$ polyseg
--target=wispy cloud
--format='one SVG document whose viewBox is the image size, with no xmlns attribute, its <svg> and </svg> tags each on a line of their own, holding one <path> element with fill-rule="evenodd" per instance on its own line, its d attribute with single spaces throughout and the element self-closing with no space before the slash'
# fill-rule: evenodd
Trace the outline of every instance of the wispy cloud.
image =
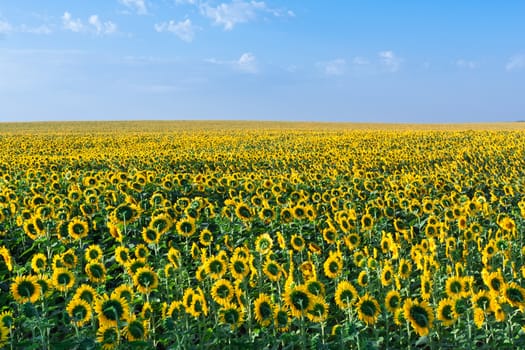
<svg viewBox="0 0 525 350">
<path fill-rule="evenodd" d="M 78 19 L 73 19 L 72 14 L 66 11 L 63 15 L 62 18 L 63 25 L 65 29 L 75 32 L 81 32 L 84 28 L 84 26 L 81 20 L 77 18 Z"/>
<path fill-rule="evenodd" d="M 508 61 L 505 67 L 506 71 L 513 71 L 525 69 L 525 54 L 519 54 L 512 56 Z"/>
<path fill-rule="evenodd" d="M 117 25 L 110 21 L 103 22 L 99 19 L 98 15 L 94 15 L 90 16 L 88 21 L 95 29 L 97 34 L 111 34 L 117 31 Z"/>
<path fill-rule="evenodd" d="M 239 59 L 235 62 L 235 67 L 239 70 L 243 72 L 254 74 L 258 72 L 257 62 L 256 58 L 252 53 L 248 52 L 247 53 L 243 53 Z"/>
<path fill-rule="evenodd" d="M 9 22 L 2 20 L 0 20 L 0 34 L 5 34 L 10 33 L 13 29 L 13 28 Z"/>
<path fill-rule="evenodd" d="M 232 30 L 234 26 L 240 23 L 246 23 L 255 20 L 260 13 L 268 13 L 276 17 L 287 16 L 292 17 L 296 15 L 291 11 L 289 11 L 268 7 L 266 3 L 262 1 L 249 1 L 235 0 L 229 3 L 222 3 L 217 6 L 211 6 L 207 3 L 204 3 L 199 6 L 201 14 L 213 20 L 214 24 L 222 26 L 227 31 Z"/>
<path fill-rule="evenodd" d="M 197 27 L 193 25 L 190 19 L 186 19 L 183 21 L 177 22 L 172 20 L 154 25 L 155 30 L 158 32 L 170 32 L 174 34 L 182 40 L 187 42 L 191 42 L 194 38 Z"/>
<path fill-rule="evenodd" d="M 226 65 L 231 67 L 236 70 L 244 73 L 255 74 L 259 71 L 257 59 L 256 59 L 255 55 L 249 52 L 245 52 L 238 59 L 234 60 L 218 60 L 214 58 L 207 59 L 203 60 L 208 63 L 220 65 Z"/>
<path fill-rule="evenodd" d="M 370 64 L 369 60 L 365 58 L 360 56 L 353 57 L 352 64 L 360 66 L 365 65 L 366 65 Z"/>
<path fill-rule="evenodd" d="M 331 76 L 337 76 L 342 75 L 345 73 L 346 67 L 346 60 L 345 60 L 341 58 L 338 58 L 333 60 L 322 62 L 318 62 L 317 61 L 316 66 L 321 69 L 324 74 Z"/>
<path fill-rule="evenodd" d="M 382 51 L 378 53 L 378 54 L 381 65 L 387 70 L 391 72 L 397 72 L 400 68 L 402 61 L 402 59 L 396 55 L 393 51 Z"/>
<path fill-rule="evenodd" d="M 63 27 L 67 30 L 77 33 L 82 32 L 90 32 L 99 35 L 107 35 L 115 33 L 117 30 L 117 25 L 111 21 L 101 21 L 98 15 L 95 14 L 90 16 L 87 20 L 87 25 L 79 18 L 74 18 L 70 13 L 66 11 L 62 17 Z"/>
<path fill-rule="evenodd" d="M 471 70 L 479 68 L 479 63 L 475 61 L 462 59 L 460 59 L 456 61 L 456 66 L 460 68 L 467 69 L 471 69 Z"/>
<path fill-rule="evenodd" d="M 120 3 L 136 12 L 136 13 L 140 15 L 144 15 L 148 14 L 148 11 L 147 6 L 144 0 L 119 0 Z"/>
</svg>

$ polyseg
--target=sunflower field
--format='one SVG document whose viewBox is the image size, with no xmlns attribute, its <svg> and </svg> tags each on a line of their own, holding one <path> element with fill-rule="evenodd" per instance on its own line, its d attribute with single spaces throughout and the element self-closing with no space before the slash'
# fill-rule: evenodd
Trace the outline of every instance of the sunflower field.
<svg viewBox="0 0 525 350">
<path fill-rule="evenodd" d="M 254 122 L 167 122 L 33 123 L 0 124 L 0 349 L 409 349 L 512 349 L 525 347 L 525 131 L 520 123 L 476 125 L 390 125 Z"/>
</svg>

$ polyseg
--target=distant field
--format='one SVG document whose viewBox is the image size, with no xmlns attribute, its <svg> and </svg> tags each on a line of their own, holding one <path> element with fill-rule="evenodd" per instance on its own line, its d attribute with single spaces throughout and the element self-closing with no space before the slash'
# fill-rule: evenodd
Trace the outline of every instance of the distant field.
<svg viewBox="0 0 525 350">
<path fill-rule="evenodd" d="M 525 131 L 523 123 L 430 125 L 227 121 L 137 121 L 117 122 L 0 123 L 0 349 L 117 348 L 269 348 L 341 348 L 364 349 L 409 348 L 440 349 L 473 348 L 484 349 L 525 347 L 524 233 L 525 229 Z"/>
</svg>

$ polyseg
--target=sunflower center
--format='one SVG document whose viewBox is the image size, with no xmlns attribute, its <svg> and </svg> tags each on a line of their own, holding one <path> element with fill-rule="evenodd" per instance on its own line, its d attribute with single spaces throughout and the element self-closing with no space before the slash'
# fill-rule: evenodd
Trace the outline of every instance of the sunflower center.
<svg viewBox="0 0 525 350">
<path fill-rule="evenodd" d="M 372 301 L 368 301 L 368 300 L 363 302 L 360 308 L 361 312 L 365 315 L 370 317 L 374 317 L 377 310 L 375 305 Z"/>
<path fill-rule="evenodd" d="M 102 311 L 105 317 L 113 321 L 115 321 L 121 318 L 123 314 L 124 310 L 123 306 L 120 301 L 111 299 L 106 301 L 105 301 L 103 305 L 102 306 Z"/>
<path fill-rule="evenodd" d="M 33 283 L 29 281 L 24 281 L 19 284 L 17 289 L 18 293 L 21 297 L 28 298 L 32 296 L 36 289 Z"/>
<path fill-rule="evenodd" d="M 428 326 L 429 322 L 429 320 L 427 312 L 423 307 L 417 306 L 412 306 L 410 309 L 410 316 L 418 326 L 423 328 Z"/>
</svg>

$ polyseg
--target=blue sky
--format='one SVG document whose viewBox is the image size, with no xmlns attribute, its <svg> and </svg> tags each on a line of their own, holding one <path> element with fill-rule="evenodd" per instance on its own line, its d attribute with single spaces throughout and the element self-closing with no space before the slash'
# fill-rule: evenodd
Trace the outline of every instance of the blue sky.
<svg viewBox="0 0 525 350">
<path fill-rule="evenodd" d="M 164 119 L 236 119 L 382 122 L 472 122 L 525 120 L 525 0 L 364 1 L 192 0 L 100 0 L 82 1 L 0 0 L 0 121 L 35 120 Z"/>
</svg>

